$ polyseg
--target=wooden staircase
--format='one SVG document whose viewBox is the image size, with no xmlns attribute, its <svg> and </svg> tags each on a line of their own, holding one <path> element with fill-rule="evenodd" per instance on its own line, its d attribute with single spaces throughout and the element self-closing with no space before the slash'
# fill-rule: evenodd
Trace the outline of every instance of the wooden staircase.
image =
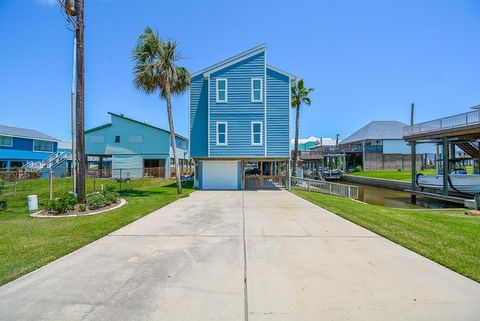
<svg viewBox="0 0 480 321">
<path fill-rule="evenodd" d="M 480 157 L 480 150 L 479 145 L 471 142 L 463 142 L 456 145 L 461 149 L 467 154 L 473 158 L 477 158 Z"/>
</svg>

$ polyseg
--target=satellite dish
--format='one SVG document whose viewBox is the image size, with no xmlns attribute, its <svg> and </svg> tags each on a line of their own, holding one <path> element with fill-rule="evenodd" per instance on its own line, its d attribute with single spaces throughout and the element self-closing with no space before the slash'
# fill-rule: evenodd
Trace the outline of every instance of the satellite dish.
<svg viewBox="0 0 480 321">
<path fill-rule="evenodd" d="M 65 11 L 68 15 L 72 16 L 76 16 L 77 14 L 75 7 L 75 0 L 64 0 L 64 5 Z"/>
</svg>

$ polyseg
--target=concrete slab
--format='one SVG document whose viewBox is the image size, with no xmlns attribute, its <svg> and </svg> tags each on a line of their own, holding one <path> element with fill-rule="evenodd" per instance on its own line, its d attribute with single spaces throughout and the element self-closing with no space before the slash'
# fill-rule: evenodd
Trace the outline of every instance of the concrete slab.
<svg viewBox="0 0 480 321">
<path fill-rule="evenodd" d="M 201 191 L 167 206 L 81 249 L 0 288 L 0 320 L 255 320 L 477 320 L 480 313 L 480 284 L 468 279 L 285 191 Z"/>
<path fill-rule="evenodd" d="M 316 237 L 260 238 L 248 238 L 247 244 L 249 320 L 404 320 L 478 320 L 479 311 L 478 302 L 480 295 L 479 285 L 422 257 L 381 238 L 327 237 Z"/>
<path fill-rule="evenodd" d="M 208 320 L 244 320 L 243 248 L 241 238 L 227 237 L 108 236 L 87 246 L 16 281 L 10 283 L 0 288 L 0 320 L 198 320 L 199 316 Z"/>
</svg>

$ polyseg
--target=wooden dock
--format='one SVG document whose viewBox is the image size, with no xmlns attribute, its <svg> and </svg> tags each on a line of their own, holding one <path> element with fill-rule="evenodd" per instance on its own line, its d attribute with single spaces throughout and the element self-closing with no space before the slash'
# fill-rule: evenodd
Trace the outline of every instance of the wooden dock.
<svg viewBox="0 0 480 321">
<path fill-rule="evenodd" d="M 460 204 L 464 205 L 466 200 L 467 201 L 472 201 L 472 199 L 457 196 L 445 195 L 436 193 L 420 191 L 416 190 L 406 189 L 404 191 L 417 196 L 422 196 L 439 200 L 451 202 Z"/>
</svg>

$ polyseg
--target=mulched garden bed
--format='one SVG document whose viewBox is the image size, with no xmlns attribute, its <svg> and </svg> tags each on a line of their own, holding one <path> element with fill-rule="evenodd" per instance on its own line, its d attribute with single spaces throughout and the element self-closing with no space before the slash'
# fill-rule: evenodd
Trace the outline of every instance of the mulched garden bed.
<svg viewBox="0 0 480 321">
<path fill-rule="evenodd" d="M 74 217 L 92 215 L 98 214 L 106 212 L 123 207 L 128 203 L 125 199 L 120 199 L 120 200 L 107 206 L 100 208 L 92 210 L 88 209 L 84 211 L 80 211 L 80 204 L 75 205 L 74 210 L 63 213 L 52 211 L 43 210 L 30 214 L 31 217 L 44 218 L 55 218 L 70 217 Z"/>
</svg>

